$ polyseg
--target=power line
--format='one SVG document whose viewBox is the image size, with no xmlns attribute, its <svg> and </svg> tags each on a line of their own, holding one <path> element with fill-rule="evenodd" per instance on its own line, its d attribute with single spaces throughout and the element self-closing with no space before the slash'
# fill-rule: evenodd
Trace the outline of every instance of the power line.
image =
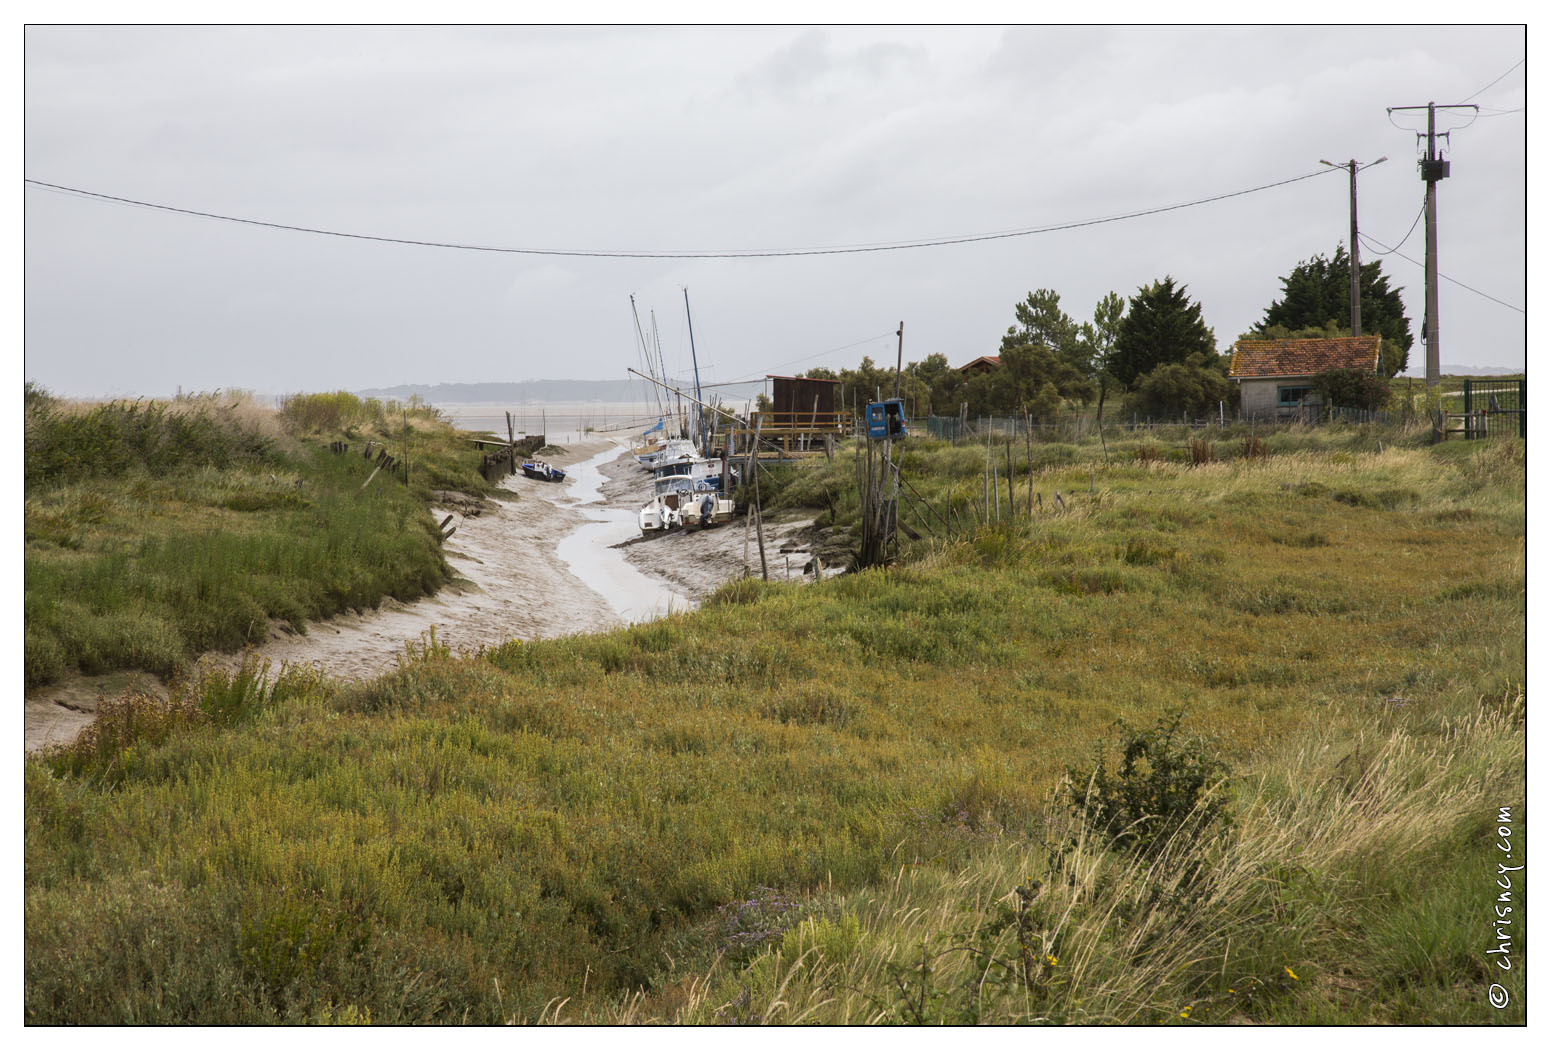
<svg viewBox="0 0 1551 1051">
<path fill-rule="evenodd" d="M 1395 247 L 1384 251 L 1375 252 L 1380 255 L 1391 254 L 1397 251 L 1399 247 L 1403 246 L 1415 230 L 1425 212 L 1425 199 L 1423 204 L 1405 236 L 1396 243 Z M 1367 243 L 1376 244 L 1379 242 L 1370 242 L 1369 238 L 1359 234 L 1360 239 Z"/>
<path fill-rule="evenodd" d="M 1506 77 L 1525 63 L 1527 56 L 1522 58 L 1507 70 L 1480 89 L 1468 96 L 1462 101 L 1467 102 L 1479 95 Z"/>
<path fill-rule="evenodd" d="M 1526 313 L 1525 309 L 1506 302 L 1454 279 L 1445 274 L 1439 273 L 1439 277 L 1484 298 L 1522 314 Z M 1394 254 L 1420 267 L 1424 264 L 1393 249 L 1387 249 L 1383 254 Z M 1365 235 L 1359 234 L 1360 239 L 1365 243 L 1372 244 L 1378 244 Z M 1380 243 L 1379 248 L 1385 248 Z"/>
<path fill-rule="evenodd" d="M 24 178 L 25 184 L 91 199 L 252 226 L 383 243 L 507 254 L 599 258 L 728 259 L 854 254 L 976 243 L 1084 228 L 1175 211 L 1252 194 L 1327 174 L 1331 169 L 1322 170 L 1245 189 L 1113 216 L 991 233 L 896 242 L 773 250 L 684 251 L 625 251 L 507 247 L 379 236 L 251 219 L 150 202 Z"/>
<path fill-rule="evenodd" d="M 889 332 L 834 348 L 801 358 L 769 366 L 768 369 L 777 369 L 814 360 L 844 350 L 850 349 L 883 339 L 892 339 L 896 333 Z M 732 381 L 735 382 L 750 382 L 754 379 L 762 379 L 769 373 L 763 373 L 746 381 Z"/>
</svg>

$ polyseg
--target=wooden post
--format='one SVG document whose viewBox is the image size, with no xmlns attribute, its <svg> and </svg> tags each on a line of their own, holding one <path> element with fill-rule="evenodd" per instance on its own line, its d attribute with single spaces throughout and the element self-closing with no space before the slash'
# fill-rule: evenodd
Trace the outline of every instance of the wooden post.
<svg viewBox="0 0 1551 1051">
<path fill-rule="evenodd" d="M 1008 506 L 1010 519 L 1014 514 L 1014 478 L 1015 480 L 1013 457 L 1011 450 L 1011 438 L 1009 437 L 1006 444 L 1006 458 L 1008 467 L 1009 493 Z"/>
<path fill-rule="evenodd" d="M 983 472 L 983 499 L 982 504 L 983 524 L 989 524 L 990 518 L 990 450 L 989 433 L 987 433 L 986 456 L 985 468 Z"/>
<path fill-rule="evenodd" d="M 760 502 L 760 496 L 757 455 L 764 414 L 760 413 L 756 418 L 756 425 L 753 444 L 751 447 L 747 463 L 752 475 L 754 489 L 755 505 L 754 509 L 762 571 L 762 578 L 768 581 L 768 569 L 766 563 L 762 526 L 762 510 Z M 747 557 L 745 542 L 745 562 Z M 747 540 L 747 524 L 746 526 L 746 542 Z"/>
<path fill-rule="evenodd" d="M 1032 421 L 1026 409 L 1025 411 L 1026 433 L 1026 448 L 1028 479 L 1028 513 L 1031 518 L 1034 510 L 1034 471 L 1032 461 Z"/>
<path fill-rule="evenodd" d="M 762 525 L 762 505 L 760 499 L 760 494 L 757 462 L 756 461 L 754 478 L 755 494 L 756 530 L 761 563 L 762 579 L 768 581 L 769 579 Z"/>
<path fill-rule="evenodd" d="M 864 500 L 866 530 L 863 543 L 864 557 L 864 565 L 870 566 L 876 563 L 877 535 L 877 506 L 875 461 L 877 452 L 876 445 L 869 436 L 867 440 L 867 481 Z"/>
</svg>

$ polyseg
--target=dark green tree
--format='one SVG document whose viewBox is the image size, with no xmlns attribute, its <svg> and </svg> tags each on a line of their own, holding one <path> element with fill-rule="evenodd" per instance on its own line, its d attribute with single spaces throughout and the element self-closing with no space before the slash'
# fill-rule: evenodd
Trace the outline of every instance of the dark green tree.
<svg viewBox="0 0 1551 1051">
<path fill-rule="evenodd" d="M 1140 378 L 1161 365 L 1185 362 L 1193 353 L 1209 360 L 1216 358 L 1215 337 L 1203 320 L 1200 305 L 1190 301 L 1184 285 L 1176 287 L 1173 277 L 1141 287 L 1130 300 L 1127 312 L 1119 324 L 1107 371 L 1121 384 L 1131 389 Z"/>
<path fill-rule="evenodd" d="M 1096 304 L 1092 322 L 1084 322 L 1079 328 L 1079 339 L 1083 345 L 1083 355 L 1091 363 L 1093 376 L 1098 386 L 1098 414 L 1101 420 L 1106 395 L 1110 389 L 1119 385 L 1110 370 L 1110 364 L 1126 309 L 1126 300 L 1117 293 L 1109 292 Z"/>
<path fill-rule="evenodd" d="M 1087 403 L 1096 392 L 1092 380 L 1067 358 L 1045 345 L 1037 343 L 1023 343 L 1004 347 L 1000 356 L 1002 366 L 989 374 L 991 402 L 982 411 L 994 413 L 1015 413 L 1036 400 L 1047 386 L 1052 386 L 1060 398 Z M 1048 406 L 1048 397 L 1040 403 Z"/>
<path fill-rule="evenodd" d="M 894 389 L 894 369 L 889 366 L 878 366 L 869 356 L 865 356 L 855 369 L 841 369 L 837 375 L 823 378 L 838 378 L 842 384 L 837 396 L 842 407 L 850 408 L 854 405 L 865 405 L 880 395 L 885 398 L 892 397 Z M 813 377 L 818 370 L 809 370 L 808 376 Z"/>
<path fill-rule="evenodd" d="M 1140 416 L 1177 418 L 1183 412 L 1193 418 L 1216 415 L 1219 402 L 1232 404 L 1233 392 L 1220 356 L 1214 355 L 1192 354 L 1184 362 L 1170 362 L 1160 365 L 1136 381 L 1126 399 L 1126 408 Z"/>
<path fill-rule="evenodd" d="M 1283 295 L 1268 307 L 1263 318 L 1253 332 L 1261 338 L 1276 338 L 1277 328 L 1292 331 L 1320 328 L 1337 335 L 1350 335 L 1350 258 L 1343 245 L 1339 245 L 1330 261 L 1319 255 L 1298 264 L 1282 281 Z M 1382 336 L 1381 374 L 1389 378 L 1404 369 L 1414 340 L 1398 289 L 1391 289 L 1378 261 L 1361 265 L 1360 285 L 1362 328 L 1365 333 Z"/>
<path fill-rule="evenodd" d="M 1088 402 L 1097 390 L 1091 379 L 1093 367 L 1080 336 L 1080 326 L 1061 309 L 1059 294 L 1047 288 L 1031 292 L 1014 307 L 1015 322 L 1002 338 L 1000 350 L 1001 367 L 995 370 L 987 390 L 988 401 L 979 410 L 992 413 L 1015 412 L 1036 401 L 1048 408 L 1051 400 L 1040 394 L 1051 385 L 1061 398 Z"/>
<path fill-rule="evenodd" d="M 956 413 L 961 400 L 959 395 L 964 383 L 964 376 L 949 364 L 947 357 L 939 352 L 928 355 L 923 361 L 908 363 L 905 372 L 908 379 L 919 385 L 919 392 L 914 395 L 923 399 L 922 412 L 928 410 L 936 415 L 950 415 Z"/>
<path fill-rule="evenodd" d="M 1020 345 L 1039 345 L 1047 348 L 1080 371 L 1087 372 L 1091 370 L 1091 363 L 1085 359 L 1079 326 L 1060 306 L 1060 295 L 1049 288 L 1029 292 L 1024 300 L 1014 306 L 1015 324 L 1008 329 L 1002 340 L 1002 352 Z"/>
</svg>

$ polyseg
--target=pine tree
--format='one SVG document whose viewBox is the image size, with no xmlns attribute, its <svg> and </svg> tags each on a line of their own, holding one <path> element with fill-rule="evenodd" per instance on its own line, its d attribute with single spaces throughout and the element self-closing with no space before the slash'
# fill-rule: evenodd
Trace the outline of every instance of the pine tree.
<svg viewBox="0 0 1551 1051">
<path fill-rule="evenodd" d="M 1318 328 L 1350 336 L 1350 258 L 1340 244 L 1330 261 L 1319 255 L 1298 264 L 1288 276 L 1282 278 L 1283 296 L 1266 309 L 1265 316 L 1253 331 L 1259 336 L 1273 336 L 1272 329 L 1294 331 Z M 1392 376 L 1404 369 L 1414 340 L 1398 289 L 1391 289 L 1378 261 L 1361 265 L 1360 287 L 1363 333 L 1382 336 L 1381 375 Z"/>
<path fill-rule="evenodd" d="M 1203 320 L 1200 305 L 1190 301 L 1184 285 L 1176 287 L 1173 277 L 1167 277 L 1142 288 L 1129 300 L 1129 309 L 1121 322 L 1110 359 L 1110 374 L 1129 389 L 1141 378 L 1160 365 L 1183 362 L 1193 354 L 1200 354 L 1205 361 L 1216 359 L 1215 337 Z"/>
</svg>

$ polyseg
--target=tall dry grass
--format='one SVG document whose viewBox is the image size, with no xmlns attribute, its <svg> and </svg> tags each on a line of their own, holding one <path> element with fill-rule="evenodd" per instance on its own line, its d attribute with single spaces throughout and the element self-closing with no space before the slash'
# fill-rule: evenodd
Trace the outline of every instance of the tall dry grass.
<svg viewBox="0 0 1551 1051">
<path fill-rule="evenodd" d="M 1010 837 L 987 843 L 964 867 L 906 864 L 885 884 L 849 893 L 818 893 L 774 946 L 741 967 L 716 966 L 654 997 L 633 993 L 605 1012 L 568 1015 L 557 1005 L 549 1020 L 654 1023 L 858 1024 L 1332 1022 L 1507 1021 L 1524 1019 L 1523 973 L 1512 977 L 1514 1010 L 1502 1015 L 1483 1003 L 1487 974 L 1481 938 L 1457 939 L 1455 929 L 1491 914 L 1492 866 L 1455 852 L 1506 801 L 1522 808 L 1523 728 L 1512 710 L 1483 710 L 1422 729 L 1394 720 L 1353 744 L 1333 732 L 1256 764 L 1239 782 L 1235 824 L 1220 833 L 1185 824 L 1158 853 L 1114 852 L 1071 811 L 1051 800 L 1043 844 Z M 1456 867 L 1470 875 L 1479 899 L 1438 910 L 1421 907 L 1407 920 L 1381 924 L 1397 910 L 1391 894 L 1422 891 Z M 1396 998 L 1395 983 L 1410 984 L 1414 943 L 1430 940 L 1443 946 L 1421 1003 Z"/>
</svg>

